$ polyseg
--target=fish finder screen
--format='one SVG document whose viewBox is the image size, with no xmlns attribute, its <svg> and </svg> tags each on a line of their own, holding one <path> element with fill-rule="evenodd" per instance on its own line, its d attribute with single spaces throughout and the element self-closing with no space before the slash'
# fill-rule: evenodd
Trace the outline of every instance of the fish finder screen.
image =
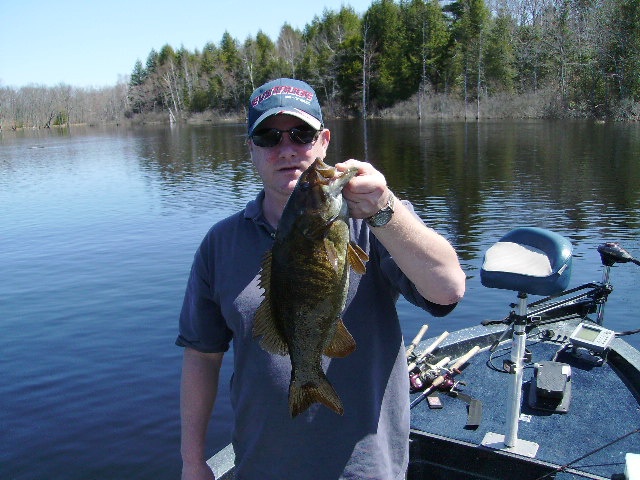
<svg viewBox="0 0 640 480">
<path fill-rule="evenodd" d="M 581 339 L 592 342 L 596 340 L 600 332 L 599 330 L 590 328 L 583 325 L 576 333 L 575 337 Z"/>
</svg>

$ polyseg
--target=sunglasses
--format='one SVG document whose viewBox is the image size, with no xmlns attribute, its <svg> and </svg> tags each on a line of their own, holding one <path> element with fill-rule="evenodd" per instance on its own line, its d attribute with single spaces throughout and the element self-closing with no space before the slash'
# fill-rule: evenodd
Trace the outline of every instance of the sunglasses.
<svg viewBox="0 0 640 480">
<path fill-rule="evenodd" d="M 259 147 L 274 147 L 280 143 L 284 133 L 288 133 L 290 139 L 293 143 L 302 144 L 309 144 L 315 142 L 321 132 L 310 128 L 300 127 L 295 127 L 288 130 L 281 130 L 274 128 L 264 128 L 254 131 L 251 137 L 254 144 Z"/>
</svg>

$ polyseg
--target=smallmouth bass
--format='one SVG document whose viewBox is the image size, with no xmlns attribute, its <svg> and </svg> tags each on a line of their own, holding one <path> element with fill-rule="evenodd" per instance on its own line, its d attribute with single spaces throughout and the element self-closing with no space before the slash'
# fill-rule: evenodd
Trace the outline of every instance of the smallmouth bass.
<svg viewBox="0 0 640 480">
<path fill-rule="evenodd" d="M 323 354 L 329 357 L 345 357 L 356 349 L 355 341 L 344 325 L 340 316 L 345 306 L 348 288 L 349 266 L 357 273 L 364 274 L 368 256 L 359 246 L 350 241 L 347 204 L 342 195 L 342 189 L 358 173 L 355 168 L 340 172 L 318 159 L 301 175 L 286 205 L 278 225 L 273 246 L 263 260 L 259 286 L 264 289 L 263 300 L 255 314 L 253 336 L 260 337 L 260 346 L 267 352 L 291 357 L 292 371 L 289 389 L 289 407 L 291 416 L 295 417 L 315 402 L 321 403 L 340 415 L 344 413 L 343 403 L 323 371 L 321 361 Z"/>
</svg>

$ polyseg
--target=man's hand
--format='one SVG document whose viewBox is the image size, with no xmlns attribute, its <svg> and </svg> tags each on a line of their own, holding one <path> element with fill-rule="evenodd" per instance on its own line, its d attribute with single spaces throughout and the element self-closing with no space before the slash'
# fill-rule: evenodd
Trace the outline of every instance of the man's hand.
<svg viewBox="0 0 640 480">
<path fill-rule="evenodd" d="M 448 241 L 432 229 L 427 227 L 421 219 L 401 202 L 396 200 L 393 209 L 394 213 L 388 224 L 381 228 L 372 228 L 373 233 L 389 252 L 398 266 L 425 299 L 440 305 L 452 305 L 460 301 L 464 293 L 466 276 L 460 266 L 456 252 Z M 387 186 L 384 175 L 368 163 L 351 159 L 335 165 L 339 172 L 351 167 L 358 167 L 358 174 L 343 188 L 343 194 L 348 204 L 350 217 L 365 219 L 374 215 L 387 204 L 391 193 Z"/>
<path fill-rule="evenodd" d="M 354 218 L 368 218 L 376 213 L 387 204 L 391 193 L 387 186 L 386 180 L 383 174 L 374 168 L 372 164 L 352 159 L 336 164 L 337 171 L 345 171 L 350 168 L 354 167 L 358 169 L 358 174 L 347 184 L 343 190 L 343 195 L 347 202 L 349 207 L 349 215 Z"/>
</svg>

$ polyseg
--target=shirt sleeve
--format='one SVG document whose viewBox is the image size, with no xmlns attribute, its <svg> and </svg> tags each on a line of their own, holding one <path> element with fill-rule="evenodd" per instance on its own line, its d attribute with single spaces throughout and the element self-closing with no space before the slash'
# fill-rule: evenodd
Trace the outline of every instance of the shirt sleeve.
<svg viewBox="0 0 640 480">
<path fill-rule="evenodd" d="M 179 334 L 175 342 L 178 346 L 191 348 L 204 353 L 220 353 L 228 350 L 232 336 L 232 332 L 228 327 L 222 315 L 219 304 L 214 300 L 214 286 L 211 281 L 213 267 L 207 239 L 205 239 L 195 255 L 188 280 L 179 321 Z"/>
</svg>

